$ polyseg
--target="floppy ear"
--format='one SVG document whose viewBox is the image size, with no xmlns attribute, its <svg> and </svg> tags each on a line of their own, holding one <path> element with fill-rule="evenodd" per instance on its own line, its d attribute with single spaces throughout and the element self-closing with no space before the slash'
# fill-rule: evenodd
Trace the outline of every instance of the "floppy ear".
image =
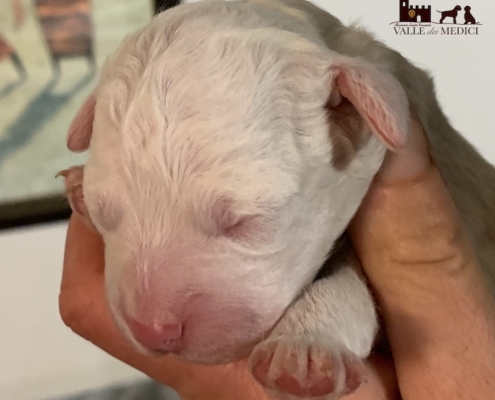
<svg viewBox="0 0 495 400">
<path fill-rule="evenodd" d="M 409 103 L 405 92 L 400 83 L 388 72 L 379 69 L 371 64 L 356 58 L 337 56 L 330 67 L 331 90 L 327 107 L 329 118 L 331 139 L 333 143 L 334 163 L 337 168 L 342 168 L 346 166 L 355 153 L 369 136 L 370 132 L 379 137 L 390 150 L 396 151 L 406 144 L 410 122 Z"/>
<path fill-rule="evenodd" d="M 92 134 L 93 129 L 94 111 L 96 103 L 96 97 L 94 93 L 87 98 L 71 123 L 67 136 L 67 148 L 73 152 L 81 152 L 88 149 Z"/>
</svg>

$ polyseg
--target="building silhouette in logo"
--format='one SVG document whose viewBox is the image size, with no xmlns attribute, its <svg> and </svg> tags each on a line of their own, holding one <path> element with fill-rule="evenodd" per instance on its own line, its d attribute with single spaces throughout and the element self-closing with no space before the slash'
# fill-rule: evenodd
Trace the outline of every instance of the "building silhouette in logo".
<svg viewBox="0 0 495 400">
<path fill-rule="evenodd" d="M 398 0 L 400 8 L 400 17 L 399 22 L 418 22 L 416 23 L 424 22 L 431 22 L 431 5 L 425 6 L 420 6 L 422 7 L 409 5 L 409 0 Z"/>
</svg>

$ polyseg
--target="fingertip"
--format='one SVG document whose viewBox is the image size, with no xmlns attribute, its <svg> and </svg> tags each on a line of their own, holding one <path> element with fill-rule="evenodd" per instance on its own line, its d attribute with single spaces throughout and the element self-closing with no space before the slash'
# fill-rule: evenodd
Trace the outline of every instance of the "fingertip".
<svg viewBox="0 0 495 400">
<path fill-rule="evenodd" d="M 385 159 L 379 172 L 376 177 L 376 181 L 385 184 L 393 184 L 414 179 L 429 169 L 432 163 L 432 159 L 429 149 L 429 144 L 422 125 L 417 118 L 412 117 L 411 122 L 410 129 L 407 141 L 404 146 L 396 151 L 391 151 L 387 152 Z"/>
</svg>

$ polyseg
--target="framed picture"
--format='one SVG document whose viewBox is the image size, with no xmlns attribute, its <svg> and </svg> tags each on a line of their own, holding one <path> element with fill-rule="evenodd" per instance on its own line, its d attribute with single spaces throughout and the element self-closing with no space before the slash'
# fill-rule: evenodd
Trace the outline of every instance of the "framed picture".
<svg viewBox="0 0 495 400">
<path fill-rule="evenodd" d="M 0 228 L 5 228 L 68 218 L 71 211 L 64 195 L 63 180 L 54 176 L 57 172 L 72 165 L 84 163 L 86 154 L 75 155 L 66 150 L 65 138 L 68 126 L 86 97 L 95 85 L 99 68 L 127 35 L 135 31 L 147 23 L 155 13 L 176 5 L 180 1 L 134 0 L 0 0 L 0 108 Z"/>
</svg>

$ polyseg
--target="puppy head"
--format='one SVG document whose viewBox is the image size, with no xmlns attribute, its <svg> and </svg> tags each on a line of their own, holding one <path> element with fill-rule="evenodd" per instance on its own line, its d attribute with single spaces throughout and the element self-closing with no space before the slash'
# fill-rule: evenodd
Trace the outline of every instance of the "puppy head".
<svg viewBox="0 0 495 400">
<path fill-rule="evenodd" d="M 454 10 L 459 11 L 462 9 L 461 6 L 457 5 L 454 9 Z"/>
<path fill-rule="evenodd" d="M 205 29 L 209 25 L 176 30 L 174 39 L 156 38 L 157 24 L 128 40 L 106 67 L 96 92 L 85 104 L 69 129 L 68 147 L 77 152 L 89 147 L 90 155 L 79 190 L 68 188 L 74 210 L 86 216 L 105 239 L 106 281 L 109 306 L 118 326 L 139 350 L 148 353 L 172 352 L 190 361 L 209 363 L 227 362 L 247 355 L 255 343 L 267 334 L 302 289 L 313 280 L 333 244 L 352 217 L 382 161 L 387 146 L 394 151 L 404 144 L 409 123 L 408 104 L 402 88 L 389 74 L 359 60 L 341 57 L 286 32 Z M 65 173 L 69 186 L 71 173 Z"/>
<path fill-rule="evenodd" d="M 471 9 L 471 7 L 469 6 L 465 6 L 464 9 L 466 11 L 470 11 Z"/>
</svg>

